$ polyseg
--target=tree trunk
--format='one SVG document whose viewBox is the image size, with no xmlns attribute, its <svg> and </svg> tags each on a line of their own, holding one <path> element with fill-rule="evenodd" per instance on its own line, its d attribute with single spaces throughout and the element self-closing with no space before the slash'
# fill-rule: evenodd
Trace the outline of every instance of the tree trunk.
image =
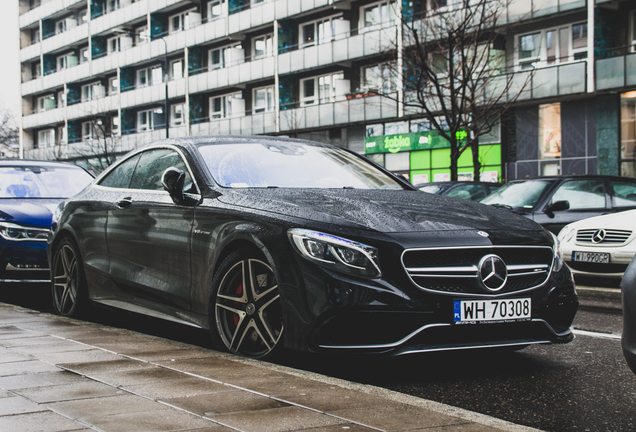
<svg viewBox="0 0 636 432">
<path fill-rule="evenodd" d="M 477 136 L 471 143 L 472 158 L 473 164 L 473 181 L 480 181 L 481 165 L 479 158 L 479 137 Z"/>
</svg>

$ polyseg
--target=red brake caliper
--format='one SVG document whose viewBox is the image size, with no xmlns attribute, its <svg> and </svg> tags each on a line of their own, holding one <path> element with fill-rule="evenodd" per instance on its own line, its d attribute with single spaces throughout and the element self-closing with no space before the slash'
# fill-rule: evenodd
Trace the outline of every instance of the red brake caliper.
<svg viewBox="0 0 636 432">
<path fill-rule="evenodd" d="M 238 297 L 241 297 L 243 293 L 243 283 L 240 283 L 235 292 Z M 238 314 L 234 314 L 233 319 L 234 325 L 238 327 L 239 320 L 239 316 Z M 240 307 L 240 303 L 238 302 L 234 302 L 235 307 L 239 308 Z"/>
</svg>

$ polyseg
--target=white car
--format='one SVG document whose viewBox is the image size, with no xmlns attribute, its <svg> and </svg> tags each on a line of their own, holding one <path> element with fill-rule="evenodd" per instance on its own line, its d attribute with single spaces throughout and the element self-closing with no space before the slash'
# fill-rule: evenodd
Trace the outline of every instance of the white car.
<svg viewBox="0 0 636 432">
<path fill-rule="evenodd" d="M 636 252 L 636 209 L 581 220 L 565 226 L 558 235 L 562 256 L 574 275 L 621 278 Z"/>
</svg>

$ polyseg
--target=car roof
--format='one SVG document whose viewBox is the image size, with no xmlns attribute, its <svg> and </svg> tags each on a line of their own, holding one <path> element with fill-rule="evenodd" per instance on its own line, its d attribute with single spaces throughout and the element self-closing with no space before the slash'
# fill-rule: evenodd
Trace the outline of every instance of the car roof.
<svg viewBox="0 0 636 432">
<path fill-rule="evenodd" d="M 53 161 L 32 160 L 15 159 L 0 159 L 0 167 L 5 166 L 13 167 L 28 166 L 53 167 L 60 167 L 73 168 L 84 169 L 72 163 L 65 162 Z"/>
<path fill-rule="evenodd" d="M 588 174 L 583 175 L 556 175 L 535 177 L 519 178 L 520 179 L 511 180 L 511 182 L 517 181 L 540 180 L 556 180 L 579 179 L 606 179 L 625 180 L 636 181 L 635 179 L 628 177 L 614 176 L 610 175 Z"/>
<path fill-rule="evenodd" d="M 139 148 L 151 147 L 165 145 L 178 145 L 186 147 L 191 146 L 198 147 L 204 145 L 227 144 L 255 143 L 272 142 L 284 142 L 308 145 L 335 148 L 341 148 L 331 144 L 280 136 L 252 135 L 207 135 L 205 136 L 195 136 L 175 138 L 170 138 L 158 140 Z"/>
</svg>

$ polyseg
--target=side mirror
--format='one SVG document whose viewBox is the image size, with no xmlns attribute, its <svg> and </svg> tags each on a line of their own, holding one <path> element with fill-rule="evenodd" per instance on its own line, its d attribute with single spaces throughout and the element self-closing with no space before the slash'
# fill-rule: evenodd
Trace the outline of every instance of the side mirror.
<svg viewBox="0 0 636 432">
<path fill-rule="evenodd" d="M 566 210 L 570 208 L 569 201 L 565 200 L 561 200 L 563 201 L 557 201 L 548 206 L 545 211 L 547 213 L 553 213 L 553 212 Z"/>
<path fill-rule="evenodd" d="M 163 187 L 169 194 L 175 204 L 183 204 L 185 200 L 184 191 L 185 173 L 180 169 L 173 167 L 168 167 L 163 174 L 161 180 Z"/>
</svg>

